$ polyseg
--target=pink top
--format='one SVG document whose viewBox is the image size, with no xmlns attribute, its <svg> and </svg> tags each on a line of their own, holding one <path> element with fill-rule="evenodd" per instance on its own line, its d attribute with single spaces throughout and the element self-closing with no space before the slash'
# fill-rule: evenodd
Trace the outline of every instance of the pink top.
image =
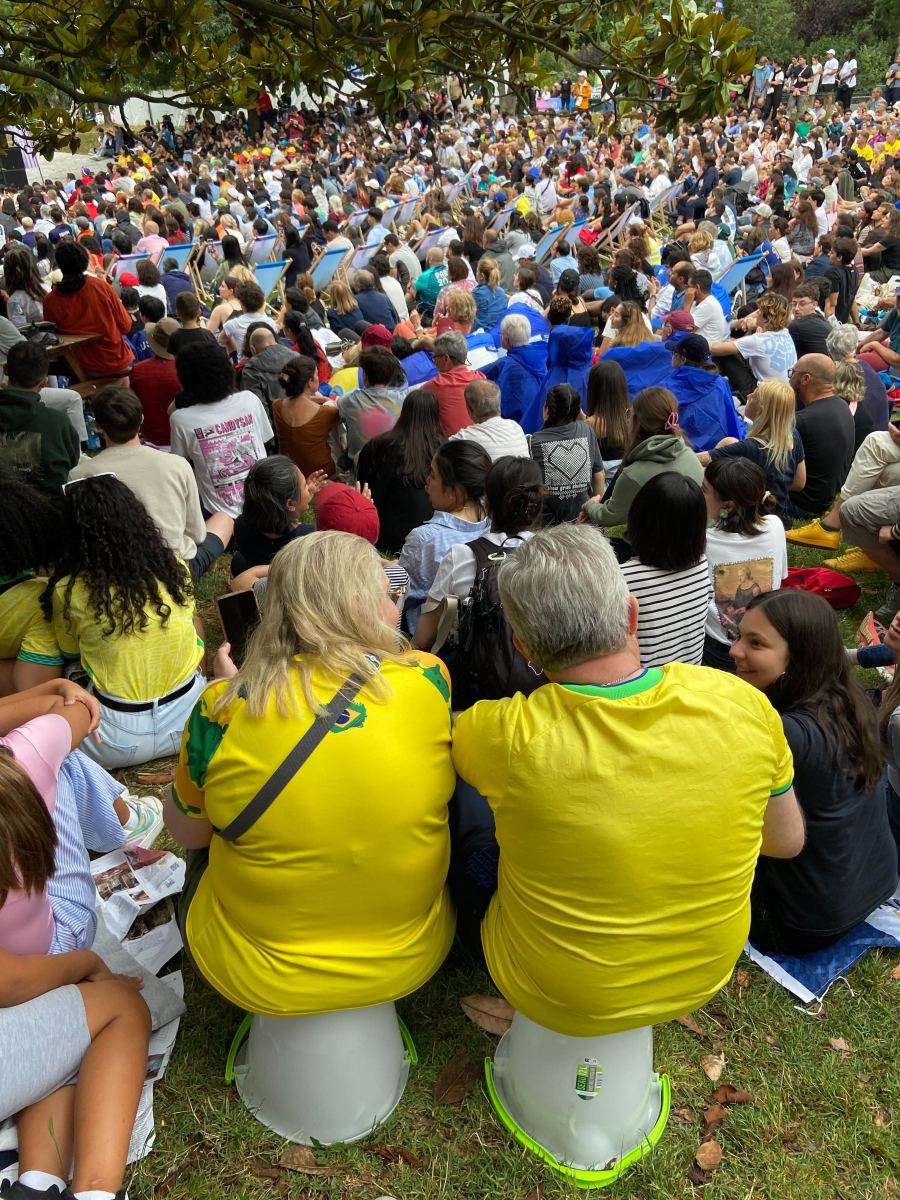
<svg viewBox="0 0 900 1200">
<path fill-rule="evenodd" d="M 68 723 L 59 715 L 49 714 L 30 721 L 0 739 L 0 746 L 10 752 L 28 775 L 52 816 L 55 808 L 57 777 L 61 764 L 71 748 L 71 732 Z M 45 954 L 49 951 L 54 931 L 54 918 L 46 893 L 28 895 L 20 890 L 9 893 L 0 911 L 0 948 L 17 955 Z"/>
</svg>

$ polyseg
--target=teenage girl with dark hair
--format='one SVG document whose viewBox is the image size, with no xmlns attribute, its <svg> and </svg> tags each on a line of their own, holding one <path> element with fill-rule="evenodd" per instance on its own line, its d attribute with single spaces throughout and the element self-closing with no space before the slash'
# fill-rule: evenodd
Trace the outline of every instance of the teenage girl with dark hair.
<svg viewBox="0 0 900 1200">
<path fill-rule="evenodd" d="M 432 392 L 419 388 L 407 393 L 396 424 L 391 430 L 375 438 L 363 447 L 357 465 L 357 477 L 360 483 L 368 484 L 379 515 L 380 531 L 377 546 L 383 553 L 396 554 L 400 552 L 409 533 L 431 517 L 433 510 L 425 486 L 434 456 L 444 441 L 440 423 L 438 399 Z"/>
<path fill-rule="evenodd" d="M 532 459 L 507 456 L 497 460 L 488 471 L 485 486 L 485 510 L 490 521 L 490 528 L 475 540 L 451 546 L 442 559 L 430 588 L 415 634 L 414 645 L 428 650 L 434 642 L 440 619 L 442 603 L 449 597 L 464 599 L 470 593 L 485 552 L 489 554 L 493 548 L 512 549 L 530 536 L 541 516 L 545 491 L 539 466 Z"/>
<path fill-rule="evenodd" d="M 492 461 L 483 448 L 466 440 L 444 442 L 434 455 L 424 487 L 434 512 L 430 520 L 412 530 L 406 538 L 398 562 L 411 578 L 406 609 L 406 618 L 410 632 L 414 633 L 421 605 L 428 595 L 443 556 L 452 545 L 473 540 L 488 531 L 491 524 L 484 511 L 485 480 Z"/>
<path fill-rule="evenodd" d="M 235 522 L 234 533 L 235 552 L 232 559 L 231 570 L 233 577 L 255 567 L 267 567 L 276 553 L 295 538 L 314 531 L 315 525 L 301 523 L 301 518 L 326 480 L 324 472 L 318 471 L 307 479 L 288 456 L 273 455 L 254 464 L 245 481 L 243 511 Z"/>
<path fill-rule="evenodd" d="M 581 418 L 580 396 L 570 384 L 558 384 L 550 388 L 545 399 L 543 428 L 531 436 L 531 454 L 539 467 L 546 490 L 544 501 L 544 524 L 556 524 L 577 519 L 583 505 L 590 497 L 602 494 L 606 474 L 597 436 L 592 427 Z"/>
<path fill-rule="evenodd" d="M 897 849 L 891 834 L 882 779 L 883 759 L 875 713 L 853 674 L 836 616 L 823 597 L 793 590 L 765 592 L 750 601 L 740 623 L 739 636 L 730 649 L 739 677 L 765 693 L 780 716 L 794 761 L 794 790 L 805 816 L 806 840 L 802 851 L 792 859 L 759 858 L 751 895 L 751 941 L 762 950 L 785 954 L 803 954 L 830 946 L 893 894 L 898 880 Z"/>
<path fill-rule="evenodd" d="M 703 488 L 710 525 L 707 531 L 707 555 L 713 587 L 707 623 L 703 665 L 734 672 L 734 661 L 730 654 L 731 645 L 737 638 L 742 616 L 751 599 L 763 593 L 779 589 L 788 572 L 785 532 L 782 522 L 774 514 L 775 500 L 766 489 L 765 473 L 759 465 L 747 459 L 720 458 L 706 466 Z"/>
</svg>

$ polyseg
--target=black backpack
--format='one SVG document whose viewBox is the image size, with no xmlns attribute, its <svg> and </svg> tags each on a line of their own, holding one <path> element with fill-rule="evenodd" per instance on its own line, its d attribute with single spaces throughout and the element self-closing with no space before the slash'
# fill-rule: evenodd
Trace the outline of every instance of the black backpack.
<svg viewBox="0 0 900 1200">
<path fill-rule="evenodd" d="M 514 645 L 511 630 L 502 608 L 497 582 L 497 567 L 512 553 L 483 536 L 468 544 L 475 556 L 475 578 L 468 597 L 459 604 L 457 646 L 444 656 L 451 674 L 454 709 L 462 710 L 483 699 L 500 699 L 520 693 L 528 695 L 547 681 L 542 671 L 530 664 Z"/>
</svg>

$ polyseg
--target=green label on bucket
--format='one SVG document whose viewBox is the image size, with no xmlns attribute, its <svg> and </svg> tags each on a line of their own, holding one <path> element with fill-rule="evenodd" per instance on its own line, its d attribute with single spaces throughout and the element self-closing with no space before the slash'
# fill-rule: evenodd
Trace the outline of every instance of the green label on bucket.
<svg viewBox="0 0 900 1200">
<path fill-rule="evenodd" d="M 576 1067 L 576 1076 L 575 1089 L 579 1098 L 587 1100 L 592 1099 L 601 1091 L 603 1068 L 599 1066 L 596 1059 L 586 1059 Z"/>
</svg>

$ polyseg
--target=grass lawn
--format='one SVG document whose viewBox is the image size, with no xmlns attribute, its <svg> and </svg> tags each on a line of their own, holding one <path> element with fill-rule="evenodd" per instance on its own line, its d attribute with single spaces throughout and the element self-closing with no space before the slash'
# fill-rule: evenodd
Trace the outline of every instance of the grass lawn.
<svg viewBox="0 0 900 1200">
<path fill-rule="evenodd" d="M 792 996 L 743 958 L 729 984 L 696 1016 L 702 1035 L 673 1022 L 655 1029 L 655 1065 L 671 1077 L 674 1111 L 659 1147 L 605 1193 L 630 1200 L 671 1200 L 703 1194 L 706 1200 L 889 1200 L 900 1195 L 900 1073 L 897 1048 L 899 981 L 890 976 L 900 957 L 876 951 L 852 969 L 847 985 L 835 985 L 817 1017 L 798 1011 Z M 451 1057 L 464 1051 L 481 1061 L 497 1042 L 467 1020 L 459 1006 L 460 996 L 491 990 L 486 975 L 467 966 L 454 952 L 433 981 L 397 1006 L 416 1042 L 419 1056 L 397 1114 L 374 1136 L 382 1155 L 354 1146 L 317 1150 L 318 1162 L 333 1172 L 315 1176 L 275 1170 L 284 1145 L 251 1117 L 224 1078 L 225 1057 L 242 1014 L 209 990 L 185 967 L 187 1011 L 167 1074 L 156 1090 L 157 1146 L 129 1180 L 131 1200 L 216 1200 L 220 1197 L 374 1200 L 384 1194 L 402 1200 L 543 1200 L 580 1194 L 554 1178 L 503 1131 L 478 1084 L 459 1107 L 440 1106 L 433 1098 L 435 1079 Z M 688 1178 L 714 1085 L 701 1070 L 701 1056 L 723 1053 L 726 1063 L 720 1079 L 748 1091 L 756 1103 L 730 1107 L 716 1135 L 725 1155 L 703 1188 Z M 861 603 L 840 618 L 849 645 L 864 613 L 880 603 L 887 582 L 864 574 Z M 225 568 L 202 581 L 201 606 L 211 644 L 219 637 L 212 597 L 225 587 Z M 826 553 L 791 547 L 793 565 L 818 565 Z"/>
</svg>

